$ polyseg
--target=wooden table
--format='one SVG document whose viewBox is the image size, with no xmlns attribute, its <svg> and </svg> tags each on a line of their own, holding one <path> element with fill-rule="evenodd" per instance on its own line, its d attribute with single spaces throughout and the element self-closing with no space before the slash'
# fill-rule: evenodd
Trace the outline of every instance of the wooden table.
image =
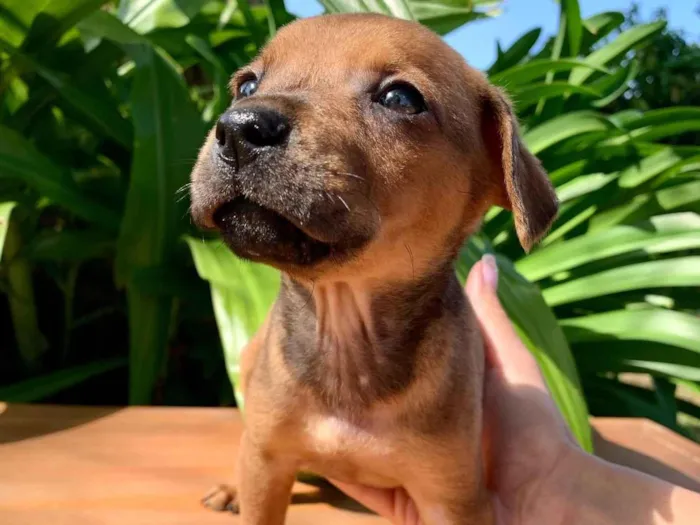
<svg viewBox="0 0 700 525">
<path fill-rule="evenodd" d="M 212 408 L 100 408 L 29 405 L 7 405 L 0 403 L 0 524 L 15 525 L 166 525 L 195 525 L 236 524 L 238 519 L 226 513 L 214 513 L 199 506 L 199 499 L 210 486 L 229 479 L 233 470 L 236 446 L 240 432 L 240 420 L 235 410 Z M 594 421 L 597 451 L 603 457 L 665 478 L 700 492 L 700 447 L 649 421 L 599 419 Z M 384 523 L 381 519 L 367 513 L 329 487 L 316 487 L 298 483 L 287 523 L 291 525 L 342 525 Z"/>
</svg>

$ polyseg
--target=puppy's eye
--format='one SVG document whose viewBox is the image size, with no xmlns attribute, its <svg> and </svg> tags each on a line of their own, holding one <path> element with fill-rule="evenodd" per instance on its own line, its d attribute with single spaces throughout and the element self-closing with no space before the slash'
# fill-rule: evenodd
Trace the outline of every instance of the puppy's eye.
<svg viewBox="0 0 700 525">
<path fill-rule="evenodd" d="M 417 89 L 412 86 L 404 84 L 394 85 L 385 90 L 378 98 L 379 103 L 389 109 L 406 114 L 417 114 L 426 110 L 426 106 L 423 97 Z"/>
<path fill-rule="evenodd" d="M 258 87 L 258 81 L 255 79 L 250 79 L 245 81 L 240 85 L 238 89 L 238 93 L 240 97 L 247 97 L 253 95 L 257 91 Z"/>
</svg>

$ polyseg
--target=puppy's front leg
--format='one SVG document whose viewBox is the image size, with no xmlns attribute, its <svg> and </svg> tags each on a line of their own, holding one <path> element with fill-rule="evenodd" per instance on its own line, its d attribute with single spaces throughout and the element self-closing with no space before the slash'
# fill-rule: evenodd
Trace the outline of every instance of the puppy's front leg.
<svg viewBox="0 0 700 525">
<path fill-rule="evenodd" d="M 242 438 L 238 461 L 238 496 L 242 521 L 243 525 L 283 525 L 290 500 L 296 473 L 296 465 L 288 460 L 271 454 L 263 450 L 249 439 L 246 432 Z"/>
</svg>

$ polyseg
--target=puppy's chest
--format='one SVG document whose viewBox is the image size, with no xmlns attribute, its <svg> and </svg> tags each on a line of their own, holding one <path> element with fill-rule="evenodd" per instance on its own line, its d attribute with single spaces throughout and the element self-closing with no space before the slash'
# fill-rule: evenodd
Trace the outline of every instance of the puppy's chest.
<svg viewBox="0 0 700 525">
<path fill-rule="evenodd" d="M 306 444 L 306 451 L 303 468 L 324 476 L 342 481 L 388 487 L 397 486 L 395 467 L 396 444 L 383 435 L 376 425 L 359 425 L 341 417 L 315 415 L 307 417 L 303 433 Z"/>
</svg>

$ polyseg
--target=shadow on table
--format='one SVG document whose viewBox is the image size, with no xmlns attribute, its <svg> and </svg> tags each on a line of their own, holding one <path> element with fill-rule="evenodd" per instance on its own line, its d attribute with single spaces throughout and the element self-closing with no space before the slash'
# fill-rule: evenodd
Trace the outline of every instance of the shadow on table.
<svg viewBox="0 0 700 525">
<path fill-rule="evenodd" d="M 700 481 L 683 473 L 664 463 L 643 453 L 628 448 L 612 441 L 606 439 L 598 432 L 594 430 L 594 438 L 596 455 L 614 463 L 629 467 L 693 491 L 700 492 Z"/>
<path fill-rule="evenodd" d="M 79 407 L 14 404 L 0 402 L 0 445 L 29 439 L 73 428 L 107 416 L 119 411 L 121 407 Z"/>
</svg>

